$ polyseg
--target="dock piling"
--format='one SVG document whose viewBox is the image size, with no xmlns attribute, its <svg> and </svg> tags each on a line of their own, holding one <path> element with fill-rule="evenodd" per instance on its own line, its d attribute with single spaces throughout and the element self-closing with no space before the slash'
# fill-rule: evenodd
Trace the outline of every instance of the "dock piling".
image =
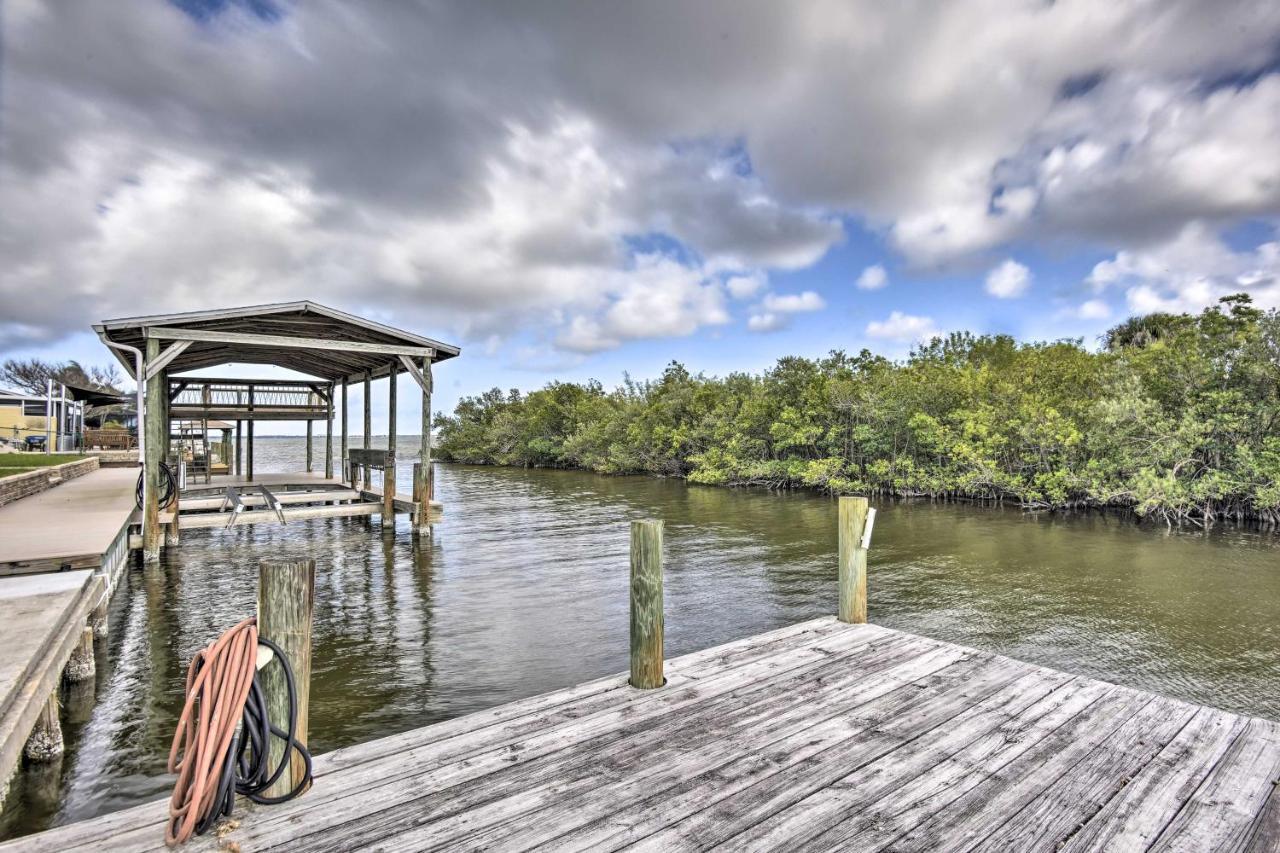
<svg viewBox="0 0 1280 853">
<path fill-rule="evenodd" d="M 650 689 L 661 687 L 665 682 L 663 671 L 663 651 L 664 631 L 662 562 L 663 522 L 659 520 L 642 520 L 631 522 L 630 579 L 630 684 L 635 688 Z"/>
<path fill-rule="evenodd" d="M 863 545 L 863 534 L 868 514 L 868 499 L 864 497 L 845 497 L 839 497 L 838 510 L 838 530 L 839 596 L 838 617 L 841 622 L 852 623 L 865 623 L 867 619 L 867 550 Z"/>
<path fill-rule="evenodd" d="M 83 630 L 75 648 L 72 652 L 64 669 L 64 676 L 69 683 L 76 684 L 93 678 L 96 672 L 94 644 L 94 632 L 93 628 L 86 626 Z"/>
<path fill-rule="evenodd" d="M 57 759 L 64 753 L 64 742 L 60 722 L 60 713 L 58 691 L 55 686 L 41 711 L 24 747 L 24 755 L 27 761 L 34 763 L 46 763 Z"/>
<path fill-rule="evenodd" d="M 305 746 L 308 740 L 309 704 L 311 669 L 311 639 L 315 584 L 315 561 L 311 559 L 295 560 L 261 560 L 259 564 L 258 625 L 259 635 L 277 644 L 283 652 L 294 675 L 296 694 L 296 739 Z M 259 674 L 270 718 L 282 727 L 288 718 L 289 704 L 288 687 L 282 667 L 268 666 Z M 269 796 L 282 796 L 289 793 L 305 776 L 305 765 L 301 756 L 293 753 L 290 774 L 284 774 L 265 793 Z M 277 766 L 287 746 L 278 738 L 272 738 L 269 755 L 269 767 Z"/>
</svg>

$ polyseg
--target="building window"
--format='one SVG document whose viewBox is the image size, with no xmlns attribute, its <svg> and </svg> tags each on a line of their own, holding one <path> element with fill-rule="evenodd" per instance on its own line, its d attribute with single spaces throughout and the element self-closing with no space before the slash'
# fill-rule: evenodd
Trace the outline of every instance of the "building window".
<svg viewBox="0 0 1280 853">
<path fill-rule="evenodd" d="M 23 406 L 25 416 L 32 417 L 44 417 L 47 413 L 47 404 L 43 401 L 24 401 Z"/>
</svg>

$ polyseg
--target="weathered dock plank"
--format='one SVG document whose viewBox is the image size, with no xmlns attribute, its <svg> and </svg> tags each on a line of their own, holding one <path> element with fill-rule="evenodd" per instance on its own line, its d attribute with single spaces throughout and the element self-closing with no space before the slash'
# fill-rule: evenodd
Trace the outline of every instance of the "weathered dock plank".
<svg viewBox="0 0 1280 853">
<path fill-rule="evenodd" d="M 842 624 L 832 617 L 667 661 L 665 687 L 632 689 L 624 673 L 318 757 L 313 789 L 297 800 L 276 807 L 242 807 L 223 837 L 197 839 L 187 849 L 426 850 L 722 850 L 929 850 L 1274 849 L 1277 817 L 1274 780 L 1280 775 L 1280 724 L 1237 716 L 869 624 Z M 0 845 L 0 851 L 161 850 L 165 804 L 155 803 Z"/>
</svg>

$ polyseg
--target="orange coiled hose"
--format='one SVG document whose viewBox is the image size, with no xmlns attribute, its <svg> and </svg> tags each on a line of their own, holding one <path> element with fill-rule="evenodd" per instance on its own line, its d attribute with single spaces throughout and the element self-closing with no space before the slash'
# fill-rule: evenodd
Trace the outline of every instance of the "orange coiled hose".
<svg viewBox="0 0 1280 853">
<path fill-rule="evenodd" d="M 188 670 L 186 685 L 186 701 L 178 721 L 168 760 L 168 771 L 179 774 L 170 801 L 170 817 L 165 836 L 166 845 L 172 846 L 186 842 L 212 815 L 220 805 L 220 784 L 255 675 L 258 644 L 257 620 L 249 617 L 239 623 L 194 656 Z"/>
</svg>

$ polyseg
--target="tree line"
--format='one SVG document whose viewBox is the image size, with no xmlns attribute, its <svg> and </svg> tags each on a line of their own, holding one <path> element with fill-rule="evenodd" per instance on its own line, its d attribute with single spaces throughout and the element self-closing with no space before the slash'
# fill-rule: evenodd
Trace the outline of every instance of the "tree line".
<svg viewBox="0 0 1280 853">
<path fill-rule="evenodd" d="M 1197 315 L 1159 313 L 1131 318 L 1107 332 L 1096 352 L 1078 339 L 1021 343 L 1008 336 L 954 333 L 918 347 L 900 362 L 863 350 L 855 356 L 838 350 L 821 359 L 786 356 L 762 374 L 734 373 L 721 378 L 695 374 L 674 361 L 659 378 L 606 390 L 599 382 L 550 384 L 529 394 L 496 389 L 459 401 L 453 415 L 439 420 L 439 455 L 446 460 L 481 464 L 576 468 L 611 474 L 646 473 L 717 485 L 751 485 L 892 496 L 1008 501 L 1038 509 L 1121 508 L 1169 523 L 1209 524 L 1223 518 L 1280 523 L 1280 314 L 1254 308 L 1248 296 L 1235 294 Z"/>
</svg>

